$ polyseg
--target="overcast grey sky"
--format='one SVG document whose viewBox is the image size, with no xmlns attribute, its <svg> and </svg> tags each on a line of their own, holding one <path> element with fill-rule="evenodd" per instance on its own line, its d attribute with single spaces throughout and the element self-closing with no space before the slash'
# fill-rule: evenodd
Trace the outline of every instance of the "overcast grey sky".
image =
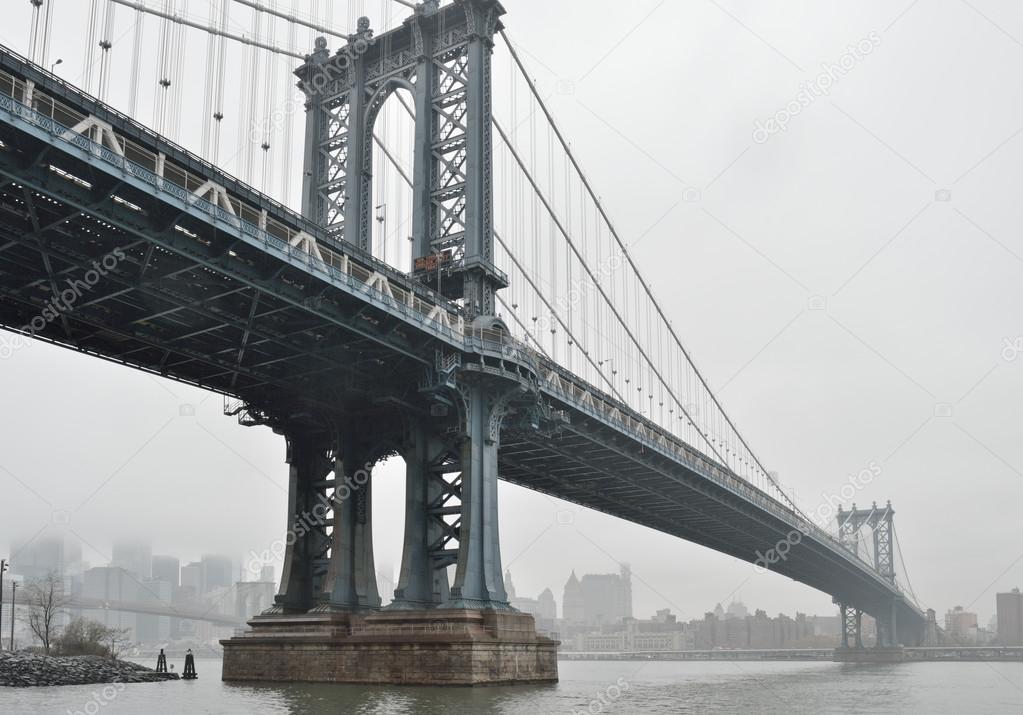
<svg viewBox="0 0 1023 715">
<path fill-rule="evenodd" d="M 732 417 L 763 460 L 810 510 L 873 462 L 881 472 L 856 500 L 891 499 L 912 585 L 925 607 L 967 606 L 988 622 L 996 591 L 1023 584 L 1023 529 L 1017 512 L 1023 500 L 1023 204 L 1017 196 L 1023 164 L 1023 5 L 1006 0 L 925 0 L 834 2 L 508 0 L 505 24 L 662 304 Z M 85 559 L 105 563 L 112 538 L 145 534 L 156 550 L 195 559 L 204 551 L 243 555 L 268 547 L 285 529 L 286 472 L 283 440 L 264 429 L 245 429 L 221 414 L 221 397 L 37 343 L 1 363 L 0 549 L 18 536 L 67 530 L 85 543 Z M 770 612 L 833 614 L 830 597 L 773 574 L 755 575 L 749 565 L 658 533 L 501 484 L 502 552 L 521 596 L 552 587 L 558 600 L 569 572 L 607 572 L 631 562 L 637 617 L 667 606 L 689 619 L 734 596 Z M 379 469 L 374 508 L 378 564 L 399 564 L 403 495 L 402 466 L 396 462 Z M 50 61 L 63 57 L 58 72 L 72 82 L 82 78 L 84 0 L 54 0 L 58 15 Z M 801 90 L 863 40 L 871 47 L 774 135 L 753 137 L 755 128 L 800 97 Z M 335 2 L 334 21 L 344 27 L 365 11 L 380 29 L 385 7 L 393 24 L 408 13 L 394 2 Z M 26 52 L 29 2 L 7 2 L 0 43 Z M 183 88 L 182 142 L 198 150 L 202 84 Z M 190 62 L 201 79 L 206 37 L 189 34 Z M 114 75 L 113 102 L 124 106 L 124 79 Z M 127 73 L 128 40 L 120 41 L 119 69 Z M 140 101 L 142 122 L 152 121 L 152 98 Z M 202 15 L 209 4 L 191 0 L 189 12 Z M 179 416 L 181 404 L 197 405 L 195 417 Z M 560 509 L 574 513 L 570 524 L 557 524 Z M 131 12 L 119 11 L 118 22 L 129 28 Z M 234 155 L 224 166 L 241 174 Z"/>
</svg>

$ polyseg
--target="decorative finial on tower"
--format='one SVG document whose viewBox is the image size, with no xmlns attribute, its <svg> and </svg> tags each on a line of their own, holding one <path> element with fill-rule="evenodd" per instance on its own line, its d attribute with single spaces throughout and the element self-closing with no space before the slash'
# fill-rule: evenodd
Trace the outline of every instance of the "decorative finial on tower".
<svg viewBox="0 0 1023 715">
<path fill-rule="evenodd" d="M 370 18 L 363 16 L 357 20 L 357 29 L 354 34 L 348 35 L 349 45 L 349 49 L 353 51 L 357 56 L 365 53 L 369 46 L 373 41 L 373 32 L 370 25 Z"/>
</svg>

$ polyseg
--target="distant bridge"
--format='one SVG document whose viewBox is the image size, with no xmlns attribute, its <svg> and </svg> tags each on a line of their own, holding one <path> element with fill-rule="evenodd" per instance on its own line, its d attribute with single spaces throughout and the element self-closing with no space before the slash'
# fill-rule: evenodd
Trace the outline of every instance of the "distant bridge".
<svg viewBox="0 0 1023 715">
<path fill-rule="evenodd" d="M 77 595 L 72 597 L 66 607 L 73 609 L 111 611 L 176 618 L 184 620 L 201 621 L 220 626 L 235 628 L 243 627 L 247 620 L 233 615 L 218 613 L 214 611 L 191 607 L 182 608 L 165 605 L 159 602 L 144 602 L 122 601 L 92 598 Z"/>
</svg>

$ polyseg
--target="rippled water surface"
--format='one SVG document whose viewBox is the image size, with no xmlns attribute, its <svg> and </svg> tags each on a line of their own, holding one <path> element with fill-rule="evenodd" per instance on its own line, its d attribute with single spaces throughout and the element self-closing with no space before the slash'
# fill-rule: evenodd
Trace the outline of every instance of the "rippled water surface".
<svg viewBox="0 0 1023 715">
<path fill-rule="evenodd" d="M 63 715 L 234 714 L 356 714 L 360 715 L 492 713 L 506 715 L 542 713 L 812 713 L 925 713 L 935 715 L 998 713 L 1023 713 L 1023 663 L 922 663 L 876 666 L 825 663 L 617 662 L 560 662 L 561 683 L 547 686 L 503 688 L 431 688 L 306 685 L 256 686 L 220 682 L 220 661 L 200 660 L 197 664 L 200 680 L 122 686 L 78 686 L 30 689 L 0 689 L 0 714 L 10 715 L 59 713 Z"/>
</svg>

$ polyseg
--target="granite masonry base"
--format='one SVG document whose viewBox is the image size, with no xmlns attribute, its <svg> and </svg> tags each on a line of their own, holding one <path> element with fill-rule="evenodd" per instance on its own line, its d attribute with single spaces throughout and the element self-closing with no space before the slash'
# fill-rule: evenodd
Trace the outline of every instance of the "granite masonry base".
<svg viewBox="0 0 1023 715">
<path fill-rule="evenodd" d="M 295 615 L 262 615 L 249 620 L 250 629 L 231 639 L 220 641 L 224 649 L 222 680 L 228 681 L 357 683 L 366 684 L 449 685 L 470 686 L 557 682 L 557 641 L 538 635 L 532 615 L 511 611 L 439 610 L 389 610 L 365 612 L 313 612 Z"/>
<path fill-rule="evenodd" d="M 884 647 L 880 648 L 874 647 L 854 648 L 850 647 L 844 648 L 840 647 L 835 649 L 832 662 L 859 663 L 897 663 L 906 661 L 906 655 L 903 647 Z"/>
</svg>

